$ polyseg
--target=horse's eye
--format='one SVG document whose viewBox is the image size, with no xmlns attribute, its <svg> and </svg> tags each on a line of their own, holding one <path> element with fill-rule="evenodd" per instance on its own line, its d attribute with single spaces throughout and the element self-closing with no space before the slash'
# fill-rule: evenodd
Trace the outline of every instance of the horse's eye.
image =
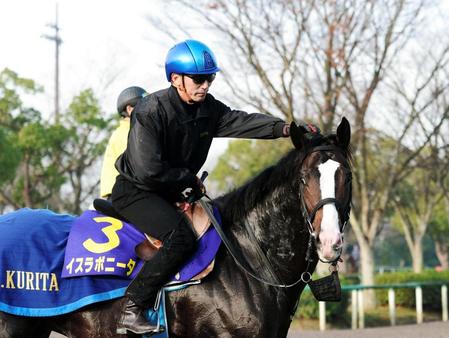
<svg viewBox="0 0 449 338">
<path fill-rule="evenodd" d="M 301 184 L 302 182 L 305 186 L 307 182 L 307 181 L 310 176 L 310 174 L 311 174 L 309 170 L 305 171 L 307 170 L 301 170 L 300 174 L 300 178 Z"/>
</svg>

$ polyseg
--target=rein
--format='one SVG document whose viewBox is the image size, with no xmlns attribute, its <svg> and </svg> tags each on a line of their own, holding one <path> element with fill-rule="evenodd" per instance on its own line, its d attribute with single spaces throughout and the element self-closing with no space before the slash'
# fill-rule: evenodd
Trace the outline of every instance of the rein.
<svg viewBox="0 0 449 338">
<path fill-rule="evenodd" d="M 253 278 L 262 283 L 270 286 L 282 288 L 289 288 L 294 286 L 298 284 L 302 280 L 302 276 L 298 280 L 291 284 L 282 284 L 279 278 L 274 271 L 273 267 L 268 258 L 265 254 L 260 247 L 257 241 L 253 243 L 256 249 L 261 256 L 267 266 L 269 272 L 274 278 L 275 282 L 271 282 L 263 279 L 258 276 L 254 273 L 250 267 L 245 267 L 238 257 L 239 256 L 234 249 L 231 243 L 213 214 L 213 213 L 209 205 L 205 201 L 200 199 L 198 202 L 203 208 L 206 212 L 210 219 L 214 227 L 237 265 L 246 273 Z M 255 236 L 250 228 L 246 227 L 251 238 L 255 240 Z M 211 199 L 207 196 L 206 196 L 209 200 Z"/>
<path fill-rule="evenodd" d="M 336 205 L 338 212 L 341 223 L 340 232 L 344 231 L 348 217 L 342 214 L 340 202 L 334 198 L 326 198 L 319 201 L 314 207 L 310 215 L 308 214 L 304 199 L 304 192 L 305 180 L 302 178 L 300 182 L 300 197 L 302 208 L 302 214 L 306 221 L 307 228 L 309 232 L 309 236 L 308 245 L 306 253 L 306 258 L 307 264 L 306 269 L 295 282 L 288 284 L 283 283 L 280 278 L 276 274 L 272 265 L 268 258 L 261 248 L 251 228 L 245 223 L 245 228 L 257 252 L 262 259 L 269 273 L 273 278 L 274 282 L 266 280 L 258 276 L 251 267 L 246 267 L 238 257 L 240 256 L 234 249 L 230 241 L 215 218 L 209 205 L 203 200 L 197 200 L 208 215 L 212 223 L 235 262 L 244 272 L 256 280 L 267 285 L 280 288 L 289 288 L 294 286 L 301 282 L 308 284 L 311 280 L 311 274 L 308 272 L 310 264 L 313 261 L 312 256 L 312 251 L 314 246 L 316 247 L 317 234 L 313 227 L 313 222 L 316 212 L 325 205 L 333 203 Z M 332 145 L 326 145 L 324 146 L 318 146 L 311 149 L 305 154 L 301 164 L 307 156 L 311 153 L 319 151 L 335 150 L 340 148 Z M 335 260 L 323 262 L 330 264 L 335 267 L 340 258 L 340 254 Z M 209 200 L 211 199 L 206 195 Z"/>
</svg>

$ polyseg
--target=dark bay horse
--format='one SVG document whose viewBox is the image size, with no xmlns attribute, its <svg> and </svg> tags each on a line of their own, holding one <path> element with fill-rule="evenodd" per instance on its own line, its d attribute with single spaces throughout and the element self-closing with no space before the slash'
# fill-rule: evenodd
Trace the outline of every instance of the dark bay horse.
<svg viewBox="0 0 449 338">
<path fill-rule="evenodd" d="M 351 198 L 350 163 L 350 125 L 344 117 L 334 134 L 309 138 L 302 127 L 292 126 L 291 137 L 295 148 L 279 161 L 277 165 L 268 168 L 243 186 L 215 200 L 221 212 L 223 227 L 233 247 L 244 261 L 237 263 L 222 244 L 217 257 L 214 270 L 201 283 L 167 295 L 167 314 L 170 337 L 252 337 L 286 337 L 297 302 L 305 286 L 300 276 L 307 270 L 312 273 L 319 259 L 330 263 L 339 258 L 343 243 L 343 227 L 348 218 Z M 116 333 L 116 325 L 123 299 L 117 299 L 91 305 L 69 314 L 54 317 L 32 318 L 0 313 L 0 338 L 21 337 L 47 337 L 52 330 L 70 337 L 125 337 Z M 306 254 L 310 236 L 314 237 L 312 258 L 307 263 Z M 254 276 L 241 269 L 241 265 L 248 267 Z"/>
</svg>

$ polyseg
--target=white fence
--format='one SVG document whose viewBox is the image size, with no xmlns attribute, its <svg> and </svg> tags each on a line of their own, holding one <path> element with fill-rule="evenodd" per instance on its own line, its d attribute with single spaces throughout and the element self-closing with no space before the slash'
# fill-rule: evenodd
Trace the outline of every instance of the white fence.
<svg viewBox="0 0 449 338">
<path fill-rule="evenodd" d="M 441 292 L 442 321 L 448 321 L 448 283 L 438 282 L 407 283 L 401 284 L 379 285 L 372 286 L 358 285 L 347 285 L 342 287 L 342 291 L 351 292 L 351 312 L 352 316 L 351 321 L 351 329 L 364 328 L 365 326 L 365 320 L 363 298 L 363 291 L 371 289 L 388 289 L 388 303 L 390 323 L 392 326 L 396 324 L 396 315 L 395 290 L 403 288 L 415 288 L 416 318 L 416 322 L 419 324 L 423 322 L 423 287 L 428 286 L 441 286 Z M 319 302 L 319 327 L 322 332 L 326 329 L 326 302 Z"/>
</svg>

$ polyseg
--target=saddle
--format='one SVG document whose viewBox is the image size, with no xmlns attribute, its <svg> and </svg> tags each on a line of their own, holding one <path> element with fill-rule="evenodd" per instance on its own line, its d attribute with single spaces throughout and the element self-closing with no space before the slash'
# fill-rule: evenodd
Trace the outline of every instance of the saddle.
<svg viewBox="0 0 449 338">
<path fill-rule="evenodd" d="M 195 203 L 188 208 L 184 208 L 184 203 L 176 206 L 181 210 L 182 210 L 193 226 L 198 238 L 201 238 L 211 225 L 211 221 L 205 211 L 199 204 Z M 162 245 L 161 241 L 146 234 L 145 233 L 146 240 L 139 244 L 136 249 L 136 252 L 139 257 L 144 260 L 150 260 L 156 253 Z M 94 199 L 93 204 L 94 208 L 99 212 L 105 215 L 122 220 L 128 223 L 130 223 L 127 219 L 122 216 L 115 210 L 110 201 L 103 199 Z"/>
</svg>

